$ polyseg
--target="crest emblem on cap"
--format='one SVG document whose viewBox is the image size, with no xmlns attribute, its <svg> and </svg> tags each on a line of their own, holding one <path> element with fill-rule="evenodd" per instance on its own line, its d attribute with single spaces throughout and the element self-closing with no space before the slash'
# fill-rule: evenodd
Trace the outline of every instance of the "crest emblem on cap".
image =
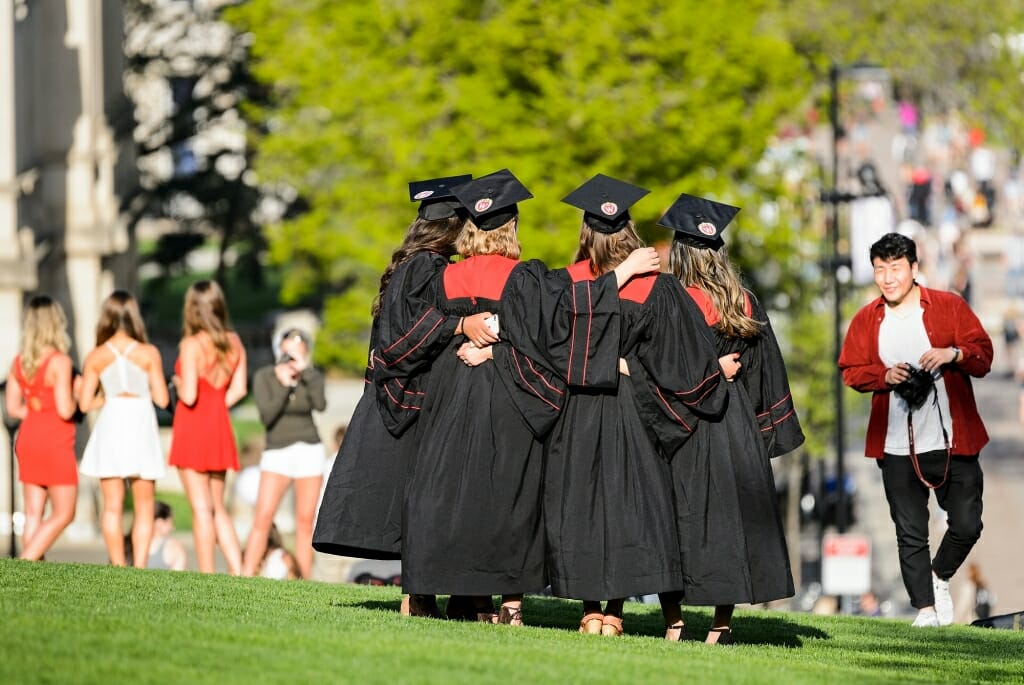
<svg viewBox="0 0 1024 685">
<path fill-rule="evenodd" d="M 416 200 L 422 200 L 429 197 L 434 194 L 434 190 L 423 190 L 415 195 L 414 198 Z"/>
<path fill-rule="evenodd" d="M 709 222 L 705 221 L 700 223 L 697 227 L 700 232 L 708 236 L 713 236 L 717 234 L 717 229 L 715 225 Z"/>
<path fill-rule="evenodd" d="M 492 206 L 493 202 L 492 198 L 484 198 L 477 201 L 474 207 L 476 212 L 480 213 L 484 212 Z"/>
<path fill-rule="evenodd" d="M 603 213 L 608 216 L 613 216 L 618 213 L 618 205 L 613 202 L 606 202 L 601 205 L 600 209 Z"/>
</svg>

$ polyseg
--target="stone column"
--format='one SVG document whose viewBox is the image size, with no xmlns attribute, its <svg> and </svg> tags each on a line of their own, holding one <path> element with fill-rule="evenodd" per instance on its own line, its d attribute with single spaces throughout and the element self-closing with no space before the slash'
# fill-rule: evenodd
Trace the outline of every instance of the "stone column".
<svg viewBox="0 0 1024 685">
<path fill-rule="evenodd" d="M 14 34 L 15 12 L 13 0 L 0 0 L 0 321 L 4 326 L 4 335 L 0 336 L 0 378 L 6 378 L 11 361 L 17 352 L 21 329 L 21 311 L 24 291 L 36 288 L 36 274 L 32 232 L 29 228 L 19 229 L 18 199 L 23 190 L 29 190 L 34 182 L 34 175 L 31 171 L 19 178 L 16 149 L 17 137 L 15 110 L 16 95 Z M 10 436 L 0 423 L 0 531 L 4 551 L 11 531 L 13 513 L 18 510 L 20 495 L 16 486 L 14 502 L 10 496 L 16 475 L 12 467 L 13 457 L 10 448 Z"/>
</svg>

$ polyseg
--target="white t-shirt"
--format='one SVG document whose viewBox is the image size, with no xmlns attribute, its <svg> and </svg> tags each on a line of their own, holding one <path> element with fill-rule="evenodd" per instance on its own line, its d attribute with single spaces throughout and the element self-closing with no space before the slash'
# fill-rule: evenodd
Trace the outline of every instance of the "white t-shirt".
<svg viewBox="0 0 1024 685">
<path fill-rule="evenodd" d="M 905 305 L 899 309 L 885 308 L 885 316 L 879 329 L 879 356 L 888 368 L 904 362 L 917 368 L 921 356 L 932 347 L 923 323 L 923 308 L 918 304 L 909 308 Z M 946 449 L 946 444 L 942 432 L 942 425 L 946 427 L 950 446 L 953 441 L 953 431 L 950 416 L 948 397 L 940 371 L 934 374 L 938 400 L 938 410 L 933 394 L 919 410 L 913 411 L 913 421 L 916 453 Z M 887 429 L 884 450 L 887 454 L 910 455 L 907 425 L 908 404 L 894 391 L 890 398 Z"/>
</svg>

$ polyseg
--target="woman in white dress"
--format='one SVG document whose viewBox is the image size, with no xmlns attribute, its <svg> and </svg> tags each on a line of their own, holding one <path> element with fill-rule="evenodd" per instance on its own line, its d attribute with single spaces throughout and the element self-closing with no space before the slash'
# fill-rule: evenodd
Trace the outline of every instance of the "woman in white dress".
<svg viewBox="0 0 1024 685">
<path fill-rule="evenodd" d="M 79 407 L 83 413 L 102 408 L 91 433 L 80 467 L 80 473 L 100 479 L 103 502 L 101 526 L 111 565 L 126 566 L 122 521 L 126 478 L 132 490 L 134 513 L 131 535 L 133 563 L 138 569 L 146 566 L 153 533 L 155 481 L 164 475 L 165 467 L 154 406 L 167 407 L 169 399 L 160 353 L 156 347 L 148 343 L 144 324 L 136 301 L 130 293 L 120 290 L 112 293 L 103 303 L 96 336 L 96 347 L 85 359 Z"/>
</svg>

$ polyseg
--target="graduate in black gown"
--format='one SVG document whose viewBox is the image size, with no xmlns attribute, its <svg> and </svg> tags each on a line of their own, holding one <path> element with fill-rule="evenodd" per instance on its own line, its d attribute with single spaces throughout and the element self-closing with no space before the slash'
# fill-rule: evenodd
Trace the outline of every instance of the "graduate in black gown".
<svg viewBox="0 0 1024 685">
<path fill-rule="evenodd" d="M 364 390 L 351 419 L 324 491 L 313 538 L 313 547 L 322 553 L 373 559 L 400 559 L 402 548 L 401 523 L 402 505 L 416 447 L 414 424 L 423 401 L 422 387 L 429 372 L 429 364 L 405 368 L 408 378 L 401 384 L 388 377 L 385 383 L 374 383 L 374 372 L 381 358 L 391 361 L 408 355 L 412 348 L 423 354 L 444 348 L 453 336 L 469 332 L 482 336 L 490 334 L 483 322 L 489 313 L 463 319 L 446 315 L 432 306 L 434 295 L 430 289 L 434 275 L 447 264 L 466 217 L 449 189 L 472 178 L 466 175 L 409 183 L 411 200 L 421 202 L 418 214 L 382 276 L 379 293 L 373 305 L 373 320 Z M 427 615 L 436 613 L 432 597 L 412 598 L 411 613 Z M 394 341 L 385 348 L 380 345 L 381 339 Z"/>
<path fill-rule="evenodd" d="M 621 636 L 623 598 L 677 589 L 682 582 L 669 467 L 647 434 L 628 379 L 609 389 L 570 388 L 559 420 L 547 441 L 544 504 L 549 579 L 553 595 L 584 600 L 580 632 Z M 678 281 L 666 273 L 635 276 L 620 291 L 620 355 L 642 365 L 659 386 L 711 412 L 719 410 L 725 391 L 715 391 L 719 380 L 718 356 L 698 310 L 682 298 Z M 628 209 L 650 191 L 598 174 L 562 200 L 584 210 L 576 262 L 565 271 L 573 282 L 590 281 L 615 268 L 642 244 Z"/>
<path fill-rule="evenodd" d="M 522 594 L 547 586 L 541 506 L 543 470 L 543 439 L 560 413 L 566 385 L 613 386 L 617 382 L 618 314 L 618 285 L 633 275 L 624 269 L 603 279 L 567 287 L 564 277 L 552 277 L 540 261 L 519 262 L 517 203 L 533 195 L 506 169 L 454 189 L 471 216 L 456 244 L 463 260 L 445 268 L 439 278 L 438 307 L 449 316 L 467 316 L 485 310 L 497 313 L 501 341 L 489 347 L 487 340 L 454 339 L 435 361 L 425 387 L 421 434 L 404 516 L 403 585 L 407 593 L 467 595 L 489 600 L 490 595 L 502 594 L 498 623 L 522 625 Z M 486 350 L 494 362 L 475 366 L 456 355 L 465 342 Z M 559 362 L 546 366 L 537 362 L 549 355 Z M 478 618 L 486 616 L 486 604 L 476 604 Z M 551 370 L 555 365 L 565 372 L 560 377 Z"/>
<path fill-rule="evenodd" d="M 677 520 L 684 576 L 682 602 L 692 605 L 715 605 L 715 613 L 706 643 L 732 644 L 730 623 L 735 603 L 762 603 L 791 596 L 794 591 L 783 526 L 779 513 L 770 459 L 798 447 L 804 439 L 794 408 L 782 356 L 766 313 L 751 292 L 744 289 L 723 248 L 722 232 L 739 208 L 683 194 L 658 223 L 675 231 L 669 267 L 704 313 L 705 322 L 715 334 L 717 351 L 727 378 L 728 400 L 721 418 L 700 417 L 691 433 L 670 459 L 676 491 Z"/>
</svg>

